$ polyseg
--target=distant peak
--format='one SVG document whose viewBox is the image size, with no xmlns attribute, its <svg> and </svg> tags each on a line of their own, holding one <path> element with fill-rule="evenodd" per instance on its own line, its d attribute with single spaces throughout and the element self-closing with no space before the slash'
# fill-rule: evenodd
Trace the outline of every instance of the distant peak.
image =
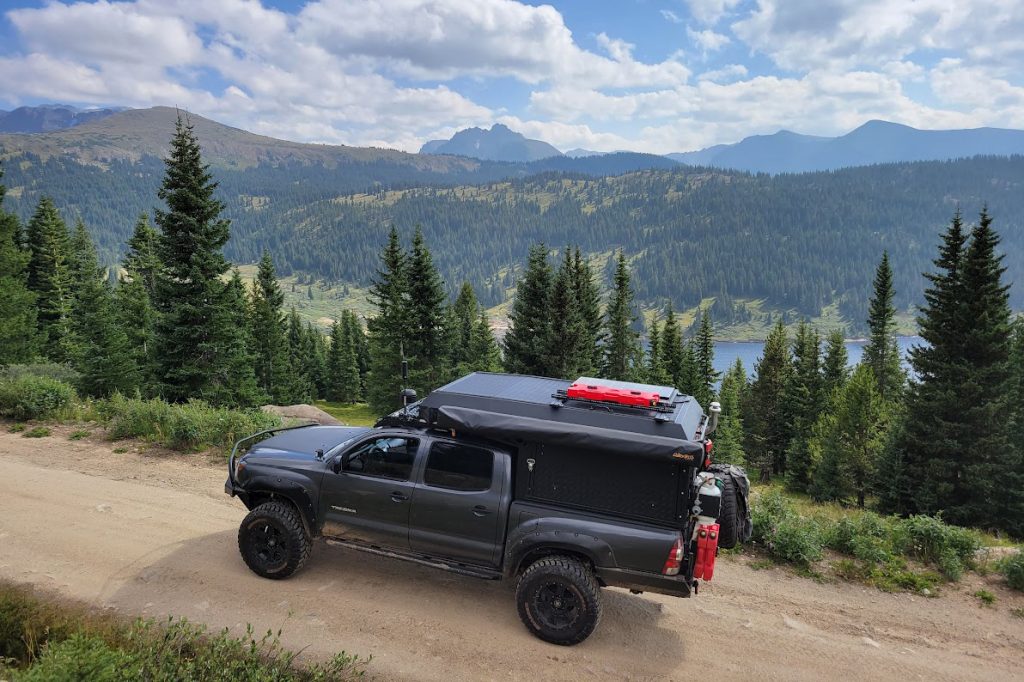
<svg viewBox="0 0 1024 682">
<path fill-rule="evenodd" d="M 493 132 L 514 132 L 505 125 L 500 123 L 496 123 L 492 125 L 491 130 Z"/>
</svg>

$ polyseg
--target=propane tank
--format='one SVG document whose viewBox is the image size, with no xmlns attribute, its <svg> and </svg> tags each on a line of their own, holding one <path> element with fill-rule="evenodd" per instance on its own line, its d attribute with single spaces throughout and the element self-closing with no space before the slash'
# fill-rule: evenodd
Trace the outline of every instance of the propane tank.
<svg viewBox="0 0 1024 682">
<path fill-rule="evenodd" d="M 721 483 L 712 472 L 700 472 L 695 478 L 695 484 L 698 488 L 697 500 L 692 511 L 697 517 L 697 521 L 694 527 L 693 539 L 695 539 L 699 526 L 716 523 L 720 512 L 722 492 Z"/>
</svg>

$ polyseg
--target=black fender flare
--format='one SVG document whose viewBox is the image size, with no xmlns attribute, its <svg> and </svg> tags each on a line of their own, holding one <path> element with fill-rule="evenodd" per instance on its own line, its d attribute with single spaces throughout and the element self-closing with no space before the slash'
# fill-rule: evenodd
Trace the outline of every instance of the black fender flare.
<svg viewBox="0 0 1024 682">
<path fill-rule="evenodd" d="M 245 483 L 243 500 L 250 509 L 255 505 L 251 502 L 264 496 L 276 498 L 284 498 L 293 504 L 299 512 L 300 517 L 306 530 L 310 537 L 317 537 L 320 532 L 317 516 L 316 498 L 311 493 L 303 481 L 278 474 L 271 475 L 256 475 Z"/>
<path fill-rule="evenodd" d="M 513 577 L 525 567 L 524 562 L 533 557 L 561 553 L 585 557 L 596 568 L 616 568 L 617 564 L 612 548 L 607 542 L 588 532 L 578 524 L 566 519 L 545 519 L 543 520 L 532 520 L 514 529 L 509 535 L 506 546 L 503 564 L 506 577 Z"/>
</svg>

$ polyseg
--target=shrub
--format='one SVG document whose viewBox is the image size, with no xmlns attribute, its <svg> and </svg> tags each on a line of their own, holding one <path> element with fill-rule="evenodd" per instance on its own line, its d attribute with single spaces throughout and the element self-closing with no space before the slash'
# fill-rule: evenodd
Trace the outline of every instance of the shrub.
<svg viewBox="0 0 1024 682">
<path fill-rule="evenodd" d="M 130 624 L 110 614 L 92 612 L 74 605 L 60 604 L 38 597 L 30 590 L 0 583 L 0 678 L 10 674 L 18 681 L 85 680 L 100 682 L 126 682 L 142 679 L 158 682 L 185 680 L 260 682 L 329 682 L 350 680 L 361 677 L 367 661 L 342 652 L 324 664 L 302 667 L 296 665 L 296 654 L 280 646 L 279 635 L 269 632 L 261 638 L 254 637 L 250 626 L 244 638 L 231 637 L 226 629 L 216 634 L 209 634 L 205 628 L 182 620 L 169 619 L 162 624 L 140 620 Z M 6 671 L 2 661 L 8 661 L 21 670 Z"/>
<path fill-rule="evenodd" d="M 90 435 L 90 431 L 82 429 L 76 430 L 69 434 L 69 440 L 75 441 L 80 440 L 86 438 Z"/>
<path fill-rule="evenodd" d="M 74 386 L 80 378 L 80 374 L 67 365 L 50 363 L 10 365 L 0 370 L 0 381 L 14 380 L 26 377 L 45 378 L 56 380 Z"/>
<path fill-rule="evenodd" d="M 771 491 L 760 496 L 752 511 L 752 517 L 754 528 L 753 539 L 764 546 L 773 558 L 807 568 L 822 557 L 823 538 L 820 526 L 816 521 L 799 515 L 788 500 L 779 491 Z"/>
<path fill-rule="evenodd" d="M 193 401 L 183 404 L 170 404 L 160 400 L 148 400 L 130 399 L 115 393 L 111 398 L 97 402 L 97 411 L 101 419 L 106 422 L 112 439 L 142 438 L 179 450 L 193 450 L 208 446 L 229 447 L 240 438 L 281 424 L 279 417 L 256 410 L 235 410 L 212 407 L 201 401 Z"/>
<path fill-rule="evenodd" d="M 67 384 L 51 378 L 30 376 L 26 375 L 13 379 L 0 381 L 0 415 L 20 420 L 52 418 L 73 406 L 76 400 L 75 390 Z"/>
<path fill-rule="evenodd" d="M 896 522 L 893 534 L 893 544 L 901 553 L 935 565 L 945 577 L 951 580 L 959 580 L 965 568 L 973 564 L 975 554 L 981 547 L 981 540 L 977 532 L 955 526 L 945 524 L 939 517 L 923 516 L 913 516 Z"/>
<path fill-rule="evenodd" d="M 999 564 L 999 571 L 1006 579 L 1010 587 L 1020 591 L 1024 591 L 1024 552 L 1019 552 L 1001 560 Z"/>
<path fill-rule="evenodd" d="M 29 438 L 39 438 L 51 436 L 51 430 L 47 427 L 41 426 L 37 426 L 22 433 L 22 437 Z"/>
<path fill-rule="evenodd" d="M 989 591 L 984 589 L 980 589 L 974 592 L 974 596 L 980 600 L 982 606 L 991 606 L 995 603 L 996 599 L 995 595 Z"/>
</svg>

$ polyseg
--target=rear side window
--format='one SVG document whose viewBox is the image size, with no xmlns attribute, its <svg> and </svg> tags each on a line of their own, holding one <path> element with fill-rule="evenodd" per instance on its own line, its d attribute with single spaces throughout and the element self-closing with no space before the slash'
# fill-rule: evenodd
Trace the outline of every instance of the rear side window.
<svg viewBox="0 0 1024 682">
<path fill-rule="evenodd" d="M 484 491 L 490 488 L 493 474 L 494 456 L 492 452 L 486 449 L 447 442 L 434 442 L 429 453 L 424 476 L 424 483 L 430 486 L 462 491 Z"/>
</svg>

